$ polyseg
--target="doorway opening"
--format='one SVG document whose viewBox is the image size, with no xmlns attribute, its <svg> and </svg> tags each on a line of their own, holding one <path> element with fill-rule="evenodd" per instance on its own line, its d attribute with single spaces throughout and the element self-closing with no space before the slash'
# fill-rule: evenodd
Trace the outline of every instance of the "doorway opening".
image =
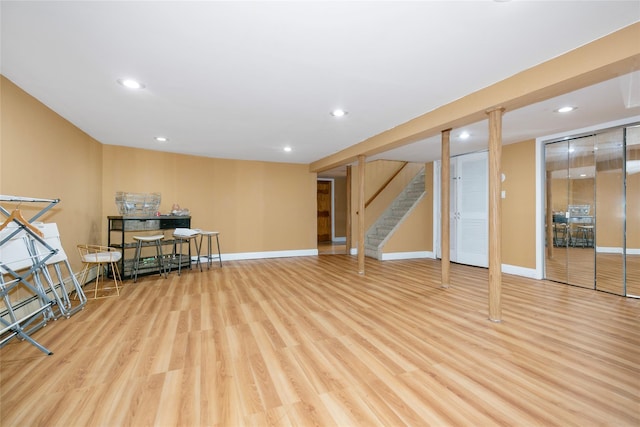
<svg viewBox="0 0 640 427">
<path fill-rule="evenodd" d="M 343 254 L 347 253 L 346 242 L 348 208 L 347 205 L 347 176 L 336 176 L 329 178 L 317 178 L 317 237 L 318 253 L 322 255 L 327 254 Z"/>
</svg>

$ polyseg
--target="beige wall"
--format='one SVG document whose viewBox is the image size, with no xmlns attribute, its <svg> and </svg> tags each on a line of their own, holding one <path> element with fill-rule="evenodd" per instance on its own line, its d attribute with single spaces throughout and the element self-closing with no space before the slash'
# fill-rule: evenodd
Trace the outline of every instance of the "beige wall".
<svg viewBox="0 0 640 427">
<path fill-rule="evenodd" d="M 365 202 L 372 198 L 393 176 L 393 181 L 381 192 L 377 195 L 365 209 L 365 230 L 368 230 L 393 201 L 424 166 L 424 164 L 382 160 L 376 160 L 365 164 Z M 358 219 L 357 210 L 358 203 L 357 194 L 358 165 L 352 166 L 352 192 L 351 196 L 352 210 L 351 214 L 352 236 L 357 236 Z M 354 248 L 357 246 L 357 238 L 353 238 L 351 243 Z"/>
<path fill-rule="evenodd" d="M 403 168 L 405 162 L 399 161 L 379 160 L 375 160 L 366 163 L 365 172 L 365 201 L 367 201 L 396 173 Z M 358 166 L 354 165 L 352 172 L 352 175 L 356 178 Z"/>
<path fill-rule="evenodd" d="M 80 243 L 106 243 L 107 215 L 118 214 L 114 199 L 115 191 L 146 192 L 160 192 L 162 196 L 161 212 L 169 211 L 173 202 L 191 210 L 193 227 L 221 231 L 222 254 L 316 249 L 316 207 L 315 192 L 316 174 L 309 172 L 307 165 L 214 159 L 103 145 L 86 134 L 2 76 L 1 87 L 0 194 L 48 198 L 59 198 L 63 201 L 41 220 L 58 223 L 64 247 L 75 271 L 80 268 L 75 246 Z M 26 217 L 31 210 L 25 203 L 20 206 Z"/>
<path fill-rule="evenodd" d="M 535 140 L 531 140 L 504 146 L 502 153 L 502 170 L 506 177 L 501 187 L 506 193 L 506 198 L 502 200 L 502 215 L 503 219 L 502 238 L 502 260 L 504 264 L 534 269 L 536 259 L 535 244 L 536 240 L 535 229 L 536 206 L 535 201 Z M 410 220 L 405 223 L 387 243 L 384 249 L 384 253 L 423 251 L 434 251 L 433 242 L 433 164 L 429 163 L 426 169 L 426 183 L 427 197 L 414 212 Z"/>
<path fill-rule="evenodd" d="M 534 269 L 536 267 L 535 234 L 536 202 L 535 139 L 523 142 L 502 146 L 502 173 L 506 176 L 501 188 L 506 196 L 502 201 L 502 264 Z"/>
<path fill-rule="evenodd" d="M 567 179 L 559 178 L 552 178 L 551 187 L 551 196 L 552 212 L 567 212 L 569 203 L 568 200 L 568 194 Z"/>
<path fill-rule="evenodd" d="M 384 253 L 433 251 L 433 164 L 409 163 L 404 166 L 404 162 L 377 160 L 366 164 L 365 171 L 365 195 L 366 200 L 376 193 L 390 178 L 400 170 L 400 172 L 383 192 L 378 195 L 365 210 L 365 229 L 369 228 L 423 167 L 425 167 L 425 187 L 427 194 L 406 220 L 389 239 L 383 248 Z M 352 235 L 357 237 L 358 217 L 353 208 L 352 217 Z M 357 189 L 358 166 L 355 165 L 352 172 L 352 189 Z M 358 206 L 357 191 L 352 191 L 352 206 Z M 357 238 L 353 238 L 352 247 L 357 248 Z"/>
<path fill-rule="evenodd" d="M 191 211 L 192 227 L 219 231 L 223 254 L 236 253 L 316 249 L 316 202 L 315 198 L 316 174 L 309 173 L 307 165 L 218 159 L 168 153 L 113 146 L 103 146 L 103 217 L 118 214 L 114 199 L 116 191 L 139 192 L 160 192 L 162 196 L 161 213 L 168 213 L 175 202 Z"/>
<path fill-rule="evenodd" d="M 371 202 L 366 208 L 365 213 L 365 229 L 368 230 L 384 212 L 389 206 L 415 177 L 424 166 L 422 163 L 407 163 L 399 170 L 390 170 L 391 174 L 385 177 L 384 181 L 380 183 L 375 180 L 370 181 L 367 179 L 365 186 L 373 186 L 372 181 L 376 184 L 382 185 L 386 184 L 389 178 L 393 176 L 393 179 Z M 370 171 L 367 164 L 366 175 L 374 179 L 376 171 Z M 381 187 L 377 186 L 372 191 L 374 194 Z M 389 162 L 393 164 L 398 162 Z M 379 163 L 384 161 L 373 162 Z"/>
<path fill-rule="evenodd" d="M 315 193 L 316 177 L 305 165 L 214 159 L 102 145 L 6 79 L 0 77 L 0 194 L 52 198 L 60 198 L 63 202 L 41 219 L 58 223 L 65 249 L 75 269 L 80 268 L 74 248 L 77 243 L 106 243 L 106 216 L 117 213 L 114 198 L 115 191 L 161 192 L 163 200 L 161 211 L 167 212 L 175 202 L 192 211 L 193 227 L 220 230 L 222 234 L 223 253 L 235 253 L 316 249 L 316 208 Z M 507 177 L 502 187 L 508 195 L 502 202 L 503 224 L 503 263 L 528 268 L 535 268 L 535 141 L 503 146 L 503 171 Z M 414 225 L 425 232 L 425 241 L 418 244 L 414 241 L 415 233 L 407 232 L 406 242 L 400 233 L 387 249 L 397 251 L 434 250 L 431 246 L 432 192 L 428 189 L 429 198 L 420 205 L 417 218 L 424 218 L 424 222 Z M 398 162 L 373 162 L 367 165 L 367 172 L 372 181 L 367 187 L 370 196 L 375 190 L 375 182 L 383 183 L 398 167 Z M 35 211 L 24 203 L 21 207 L 26 216 Z M 356 166 L 352 177 L 358 176 Z"/>
<path fill-rule="evenodd" d="M 99 243 L 101 230 L 107 225 L 102 216 L 102 157 L 101 144 L 23 91 L 4 77 L 0 77 L 0 104 L 1 108 L 0 123 L 0 194 L 42 198 L 61 199 L 61 203 L 38 220 L 57 223 L 64 249 L 74 269 L 78 270 L 80 265 L 76 249 L 78 243 Z M 46 205 L 22 203 L 20 208 L 28 219 Z M 10 210 L 17 205 L 3 203 L 3 207 Z"/>
<path fill-rule="evenodd" d="M 425 164 L 425 188 L 426 194 L 409 216 L 398 228 L 383 247 L 383 253 L 412 252 L 421 252 L 425 251 L 432 252 L 433 248 L 433 162 Z"/>
<path fill-rule="evenodd" d="M 597 242 L 597 247 L 616 248 L 622 248 L 624 245 L 624 212 L 622 178 L 622 171 L 612 171 L 608 172 L 598 172 L 595 191 L 598 202 L 598 207 L 606 207 L 606 209 L 598 209 L 595 226 Z M 589 180 L 592 186 L 594 180 Z M 633 221 L 629 221 L 630 226 Z"/>
</svg>

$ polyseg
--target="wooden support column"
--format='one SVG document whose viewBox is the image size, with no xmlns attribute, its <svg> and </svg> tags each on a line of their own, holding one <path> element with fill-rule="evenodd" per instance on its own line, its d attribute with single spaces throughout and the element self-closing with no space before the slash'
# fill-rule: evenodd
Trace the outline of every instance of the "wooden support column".
<svg viewBox="0 0 640 427">
<path fill-rule="evenodd" d="M 441 287 L 448 288 L 450 284 L 450 133 L 451 129 L 442 130 L 441 164 L 441 242 Z"/>
<path fill-rule="evenodd" d="M 352 180 L 352 168 L 350 164 L 346 168 L 346 192 L 347 196 L 346 205 L 346 254 L 349 255 L 351 254 L 352 240 L 352 188 L 353 188 L 351 180 Z"/>
<path fill-rule="evenodd" d="M 502 279 L 501 266 L 502 262 L 501 251 L 501 165 L 502 143 L 502 120 L 503 108 L 495 108 L 488 111 L 489 121 L 489 319 L 494 322 L 501 322 L 501 289 Z"/>
<path fill-rule="evenodd" d="M 357 252 L 358 260 L 358 274 L 365 274 L 365 249 L 364 245 L 365 241 L 365 159 L 365 155 L 358 155 L 358 211 L 357 209 L 358 217 L 358 254 Z"/>
</svg>

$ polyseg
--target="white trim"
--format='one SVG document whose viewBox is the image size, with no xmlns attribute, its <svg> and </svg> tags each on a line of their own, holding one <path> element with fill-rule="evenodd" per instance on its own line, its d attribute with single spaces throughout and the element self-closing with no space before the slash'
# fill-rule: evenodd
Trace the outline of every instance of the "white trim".
<svg viewBox="0 0 640 427">
<path fill-rule="evenodd" d="M 426 258 L 435 259 L 435 254 L 431 251 L 418 251 L 414 252 L 405 252 L 383 253 L 382 256 L 382 261 L 393 260 L 415 259 L 420 258 Z"/>
<path fill-rule="evenodd" d="M 357 255 L 358 251 L 357 247 L 354 247 L 350 248 L 350 255 Z"/>
<path fill-rule="evenodd" d="M 332 240 L 332 242 L 341 243 L 345 243 L 346 241 L 346 237 L 334 237 Z"/>
<path fill-rule="evenodd" d="M 502 264 L 501 269 L 503 273 L 515 275 L 535 279 L 540 280 L 543 278 L 537 274 L 539 273 L 536 268 L 528 268 L 506 264 Z"/>
<path fill-rule="evenodd" d="M 279 258 L 284 257 L 316 256 L 318 256 L 318 249 L 308 249 L 306 250 L 297 250 L 275 251 L 256 252 L 238 253 L 222 254 L 222 261 L 248 260 L 253 259 Z"/>
<path fill-rule="evenodd" d="M 596 252 L 598 253 L 619 254 L 623 254 L 624 252 L 622 247 L 603 247 L 597 246 L 596 248 Z M 628 255 L 640 255 L 640 248 L 627 248 L 626 253 Z"/>
<path fill-rule="evenodd" d="M 433 245 L 435 256 L 435 258 L 441 259 L 441 208 L 440 210 L 441 202 L 441 160 L 434 161 L 433 176 Z"/>
<path fill-rule="evenodd" d="M 610 122 L 603 123 L 590 126 L 579 129 L 559 133 L 536 138 L 536 141 L 540 141 L 545 142 L 553 140 L 560 139 L 566 137 L 570 137 L 590 132 L 594 132 L 627 125 L 640 121 L 640 115 Z"/>
<path fill-rule="evenodd" d="M 535 250 L 536 257 L 535 262 L 535 278 L 540 279 L 544 278 L 545 260 L 545 241 L 546 237 L 544 232 L 546 219 L 544 213 L 545 203 L 545 191 L 546 165 L 544 157 L 544 141 L 540 138 L 536 139 L 535 156 L 535 169 L 536 173 L 535 180 Z"/>
<path fill-rule="evenodd" d="M 619 254 L 623 254 L 623 248 L 621 247 L 598 247 L 600 246 L 596 247 L 596 253 Z"/>
</svg>

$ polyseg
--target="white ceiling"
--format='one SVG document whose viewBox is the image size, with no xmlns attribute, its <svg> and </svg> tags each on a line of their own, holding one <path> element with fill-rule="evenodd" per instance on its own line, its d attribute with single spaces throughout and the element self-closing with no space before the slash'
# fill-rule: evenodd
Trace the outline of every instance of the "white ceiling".
<svg viewBox="0 0 640 427">
<path fill-rule="evenodd" d="M 229 2 L 213 1 L 4 1 L 0 1 L 2 74 L 101 143 L 213 157 L 300 163 L 311 163 L 464 96 L 640 20 L 640 0 L 629 1 L 365 1 Z M 638 82 L 640 73 L 636 73 L 505 114 L 503 122 L 503 142 L 510 143 L 640 114 Z M 440 157 L 439 135 L 374 157 L 427 162 Z M 461 129 L 453 129 L 452 155 L 486 147 L 487 123 L 478 123 L 467 127 L 472 137 L 463 144 L 456 139 Z M 130 91 L 115 82 L 129 76 L 146 84 L 144 90 Z M 552 111 L 563 104 L 576 105 L 577 111 L 561 116 Z M 329 115 L 337 106 L 348 110 L 348 115 L 339 119 Z M 169 142 L 161 145 L 153 140 L 158 135 L 169 137 Z M 624 100 L 631 97 L 636 106 L 627 109 Z M 293 149 L 289 154 L 282 151 L 287 144 Z M 632 76 L 636 86 L 628 86 Z"/>
</svg>

